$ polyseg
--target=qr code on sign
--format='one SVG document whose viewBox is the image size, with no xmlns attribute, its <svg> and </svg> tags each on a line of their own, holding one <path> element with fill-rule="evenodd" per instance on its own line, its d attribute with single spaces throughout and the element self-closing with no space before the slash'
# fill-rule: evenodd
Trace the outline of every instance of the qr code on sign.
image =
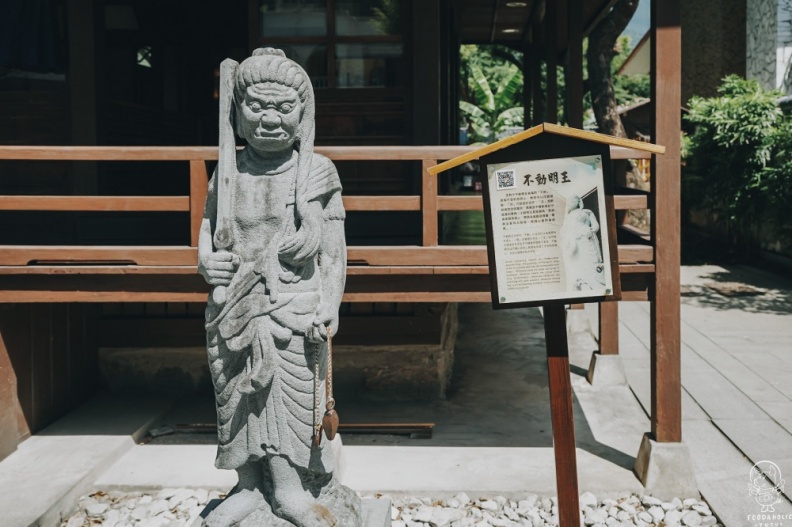
<svg viewBox="0 0 792 527">
<path fill-rule="evenodd" d="M 500 170 L 496 172 L 497 182 L 497 186 L 498 190 L 505 189 L 515 188 L 515 176 L 513 170 Z"/>
</svg>

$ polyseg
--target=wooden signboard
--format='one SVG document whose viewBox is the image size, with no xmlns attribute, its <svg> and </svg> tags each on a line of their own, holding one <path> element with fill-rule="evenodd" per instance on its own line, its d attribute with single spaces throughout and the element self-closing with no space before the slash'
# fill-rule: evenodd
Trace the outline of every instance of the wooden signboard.
<svg viewBox="0 0 792 527">
<path fill-rule="evenodd" d="M 435 174 L 474 159 L 480 159 L 493 308 L 497 309 L 542 306 L 544 316 L 560 527 L 581 526 L 579 505 L 572 398 L 566 326 L 565 304 L 618 300 L 621 294 L 618 262 L 610 146 L 615 145 L 661 153 L 662 147 L 549 124 L 543 124 L 436 166 L 431 172 Z"/>
<path fill-rule="evenodd" d="M 599 154 L 572 157 L 497 163 L 486 166 L 486 180 L 483 184 L 490 248 L 490 275 L 492 279 L 492 301 L 495 308 L 545 305 L 549 302 L 579 303 L 586 301 L 597 301 L 613 295 L 614 283 L 618 283 L 611 261 L 608 226 L 616 220 L 606 208 L 603 157 Z"/>
</svg>

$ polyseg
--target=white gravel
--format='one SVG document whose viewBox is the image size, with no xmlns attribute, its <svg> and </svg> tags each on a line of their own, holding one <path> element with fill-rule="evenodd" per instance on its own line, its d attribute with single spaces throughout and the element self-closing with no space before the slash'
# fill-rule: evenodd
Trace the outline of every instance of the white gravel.
<svg viewBox="0 0 792 527">
<path fill-rule="evenodd" d="M 428 497 L 382 496 L 392 500 L 391 518 L 393 527 L 546 527 L 558 525 L 557 499 L 530 495 L 522 499 L 508 499 L 502 496 L 471 498 L 463 492 L 449 499 L 435 499 Z M 99 491 L 80 499 L 77 512 L 62 521 L 61 527 L 185 527 L 190 525 L 210 500 L 222 497 L 219 491 L 183 489 L 166 489 L 154 493 Z M 705 502 L 694 499 L 663 501 L 650 496 L 624 495 L 615 499 L 599 499 L 587 491 L 580 498 L 583 525 L 595 527 L 712 527 L 721 526 Z"/>
</svg>

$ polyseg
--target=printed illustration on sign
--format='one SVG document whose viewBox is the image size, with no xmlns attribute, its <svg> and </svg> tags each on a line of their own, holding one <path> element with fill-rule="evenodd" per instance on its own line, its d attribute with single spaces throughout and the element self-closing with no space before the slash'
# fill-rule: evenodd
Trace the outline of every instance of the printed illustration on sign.
<svg viewBox="0 0 792 527">
<path fill-rule="evenodd" d="M 611 267 L 607 252 L 608 242 L 604 219 L 605 210 L 602 156 L 577 157 L 498 164 L 489 167 L 489 183 L 498 293 L 502 303 L 529 302 L 570 298 L 591 298 L 609 295 L 612 291 Z"/>
</svg>

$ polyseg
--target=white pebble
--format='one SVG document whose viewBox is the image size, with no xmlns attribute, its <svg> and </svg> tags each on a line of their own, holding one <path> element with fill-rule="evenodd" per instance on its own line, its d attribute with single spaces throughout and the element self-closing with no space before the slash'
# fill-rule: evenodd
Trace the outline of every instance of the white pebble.
<svg viewBox="0 0 792 527">
<path fill-rule="evenodd" d="M 681 524 L 682 512 L 675 510 L 669 510 L 665 515 L 664 521 L 665 521 L 667 527 L 677 527 Z"/>
<path fill-rule="evenodd" d="M 689 527 L 699 527 L 702 522 L 702 518 L 697 512 L 693 511 L 689 511 L 684 513 L 682 517 L 682 523 Z"/>
<path fill-rule="evenodd" d="M 712 515 L 712 513 L 709 507 L 705 504 L 697 504 L 699 505 L 694 505 L 690 508 L 695 511 L 699 513 L 704 516 L 708 516 Z"/>
<path fill-rule="evenodd" d="M 650 495 L 645 495 L 642 499 L 642 503 L 647 506 L 660 506 L 662 502 L 662 501 Z"/>
<path fill-rule="evenodd" d="M 593 494 L 589 492 L 585 492 L 585 493 L 581 495 L 579 499 L 580 507 L 584 508 L 587 506 L 593 508 L 597 506 L 597 499 Z"/>
<path fill-rule="evenodd" d="M 462 505 L 467 505 L 470 501 L 469 497 L 466 493 L 462 492 L 461 492 L 455 496 L 455 499 L 459 501 Z"/>
<path fill-rule="evenodd" d="M 652 506 L 647 511 L 652 517 L 655 523 L 659 523 L 664 519 L 665 513 L 661 507 L 657 506 Z"/>
<path fill-rule="evenodd" d="M 88 505 L 85 509 L 87 516 L 91 518 L 101 518 L 105 512 L 110 508 L 106 503 L 102 503 L 96 502 Z"/>
<path fill-rule="evenodd" d="M 433 513 L 433 508 L 428 506 L 422 506 L 415 512 L 414 517 L 415 521 L 428 522 L 431 520 Z"/>
<path fill-rule="evenodd" d="M 73 516 L 66 522 L 65 527 L 81 527 L 84 523 L 86 519 L 86 515 L 82 513 L 78 513 Z"/>
</svg>

